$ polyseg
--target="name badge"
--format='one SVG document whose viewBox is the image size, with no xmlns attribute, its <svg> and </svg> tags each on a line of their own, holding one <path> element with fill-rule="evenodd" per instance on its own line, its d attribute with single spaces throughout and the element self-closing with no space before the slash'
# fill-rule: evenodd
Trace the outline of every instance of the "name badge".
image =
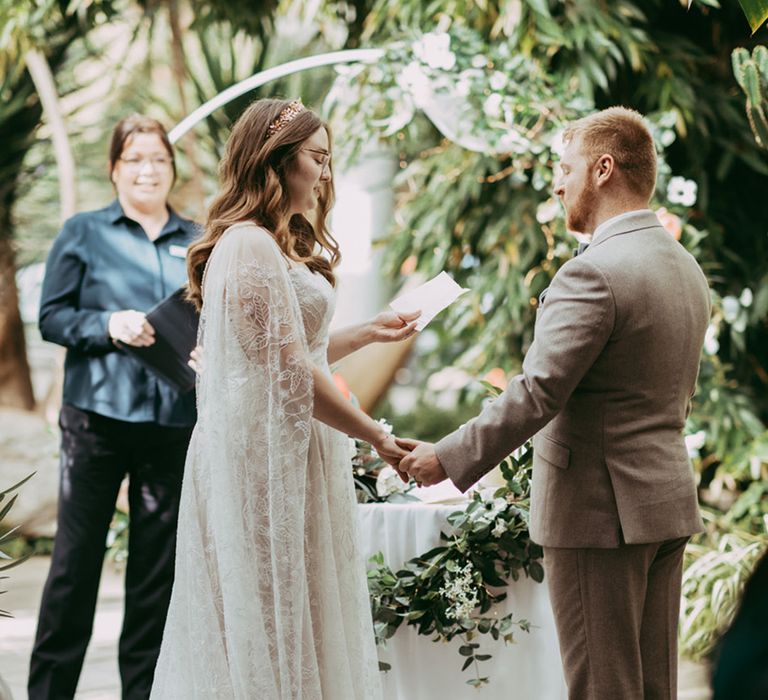
<svg viewBox="0 0 768 700">
<path fill-rule="evenodd" d="M 169 254 L 176 257 L 185 258 L 187 253 L 187 246 L 184 246 L 171 244 L 169 247 Z"/>
</svg>

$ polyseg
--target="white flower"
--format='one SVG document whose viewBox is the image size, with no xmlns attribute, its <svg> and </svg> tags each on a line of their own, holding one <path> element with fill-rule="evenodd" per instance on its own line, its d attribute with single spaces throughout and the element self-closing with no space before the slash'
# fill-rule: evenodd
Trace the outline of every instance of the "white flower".
<svg viewBox="0 0 768 700">
<path fill-rule="evenodd" d="M 751 306 L 754 298 L 751 289 L 745 288 L 742 292 L 739 298 L 740 303 L 744 308 Z"/>
<path fill-rule="evenodd" d="M 502 519 L 497 520 L 495 525 L 491 532 L 494 538 L 498 538 L 502 536 L 506 531 L 506 522 Z"/>
<path fill-rule="evenodd" d="M 480 306 L 480 310 L 482 314 L 486 314 L 493 308 L 494 304 L 494 296 L 492 292 L 485 292 L 481 299 Z"/>
<path fill-rule="evenodd" d="M 682 177 L 677 176 L 670 179 L 667 189 L 667 197 L 670 202 L 676 204 L 680 204 L 687 207 L 694 206 L 697 196 L 697 185 L 694 181 L 686 179 Z"/>
<path fill-rule="evenodd" d="M 483 106 L 483 110 L 488 117 L 497 118 L 501 115 L 502 99 L 503 99 L 501 95 L 497 93 L 494 93 L 489 96 L 486 99 Z"/>
<path fill-rule="evenodd" d="M 446 583 L 439 591 L 451 605 L 446 612 L 447 616 L 457 620 L 468 619 L 479 602 L 476 586 L 473 577 L 473 568 L 471 563 L 467 563 L 464 567 L 458 570 L 452 578 L 449 572 L 445 572 L 444 579 Z"/>
<path fill-rule="evenodd" d="M 418 62 L 412 61 L 398 74 L 396 79 L 401 88 L 412 93 L 416 96 L 430 91 L 429 80 Z"/>
<path fill-rule="evenodd" d="M 460 78 L 456 84 L 455 89 L 455 94 L 461 97 L 467 97 L 470 93 L 471 89 L 471 85 L 469 81 L 465 79 Z"/>
<path fill-rule="evenodd" d="M 547 223 L 555 219 L 559 215 L 561 210 L 559 201 L 553 198 L 551 198 L 541 203 L 537 206 L 536 219 L 541 225 Z"/>
<path fill-rule="evenodd" d="M 427 382 L 427 388 L 432 391 L 461 390 L 471 381 L 470 375 L 466 372 L 460 369 L 452 367 L 445 367 L 445 368 L 431 375 Z"/>
<path fill-rule="evenodd" d="M 508 503 L 506 499 L 500 497 L 495 499 L 490 503 L 490 507 L 486 511 L 486 517 L 490 519 L 490 520 L 494 520 L 498 515 L 506 510 Z"/>
<path fill-rule="evenodd" d="M 401 493 L 405 491 L 406 486 L 392 466 L 385 466 L 380 471 L 377 477 L 376 486 L 377 493 L 379 497 L 384 498 L 396 493 Z"/>
<path fill-rule="evenodd" d="M 471 59 L 471 63 L 472 67 L 477 68 L 481 68 L 485 67 L 488 62 L 488 58 L 481 54 L 477 54 Z"/>
<path fill-rule="evenodd" d="M 695 433 L 685 436 L 684 440 L 689 457 L 699 457 L 699 450 L 705 445 L 706 434 L 704 430 L 700 430 Z"/>
<path fill-rule="evenodd" d="M 381 418 L 377 421 L 387 434 L 391 435 L 393 432 L 393 427 L 385 418 Z"/>
<path fill-rule="evenodd" d="M 728 295 L 722 299 L 723 318 L 729 323 L 733 323 L 739 315 L 740 309 L 740 304 L 738 299 L 734 296 Z"/>
<path fill-rule="evenodd" d="M 450 70 L 456 65 L 456 56 L 450 49 L 450 36 L 446 33 L 433 33 L 424 34 L 418 41 L 413 43 L 413 52 L 417 57 L 431 68 L 436 69 Z"/>
<path fill-rule="evenodd" d="M 719 343 L 718 339 L 719 331 L 715 324 L 710 324 L 706 330 L 704 342 L 704 350 L 710 355 L 715 355 L 719 350 Z"/>
<path fill-rule="evenodd" d="M 491 75 L 489 80 L 489 84 L 492 90 L 497 91 L 502 90 L 508 84 L 509 80 L 506 74 L 500 71 L 494 71 Z"/>
<path fill-rule="evenodd" d="M 502 135 L 499 140 L 499 146 L 502 150 L 519 153 L 524 152 L 528 145 L 528 140 L 521 136 L 515 128 L 508 128 Z"/>
<path fill-rule="evenodd" d="M 565 144 L 563 138 L 563 130 L 561 129 L 556 132 L 551 140 L 550 149 L 556 156 L 561 157 L 565 150 Z"/>
</svg>

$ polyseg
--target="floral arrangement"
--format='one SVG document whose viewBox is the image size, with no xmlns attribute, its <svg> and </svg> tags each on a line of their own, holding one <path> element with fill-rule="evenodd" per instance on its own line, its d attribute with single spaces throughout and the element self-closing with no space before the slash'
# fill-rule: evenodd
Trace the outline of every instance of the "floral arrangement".
<svg viewBox="0 0 768 700">
<path fill-rule="evenodd" d="M 474 668 L 474 677 L 466 681 L 470 686 L 481 687 L 490 680 L 480 672 L 480 663 L 491 658 L 490 654 L 481 652 L 479 635 L 489 634 L 494 640 L 502 639 L 507 643 L 513 642 L 515 629 L 528 632 L 532 626 L 528 620 L 514 618 L 513 614 L 499 617 L 492 607 L 506 598 L 504 590 L 510 580 L 517 581 L 522 573 L 538 582 L 543 581 L 542 549 L 528 538 L 528 525 L 532 447 L 528 444 L 500 464 L 506 486 L 474 492 L 466 507 L 448 515 L 448 532 L 441 533 L 444 544 L 407 561 L 396 572 L 386 564 L 381 553 L 371 557 L 368 581 L 377 644 L 383 648 L 403 623 L 416 629 L 418 634 L 431 636 L 435 640 L 450 641 L 457 637 L 463 640 L 458 652 L 463 658 L 462 670 Z M 363 445 L 352 460 L 359 500 L 363 502 L 403 500 L 409 489 L 397 490 L 389 472 L 402 484 L 394 471 L 372 456 L 370 448 Z M 385 670 L 390 667 L 382 662 L 381 667 Z"/>
</svg>

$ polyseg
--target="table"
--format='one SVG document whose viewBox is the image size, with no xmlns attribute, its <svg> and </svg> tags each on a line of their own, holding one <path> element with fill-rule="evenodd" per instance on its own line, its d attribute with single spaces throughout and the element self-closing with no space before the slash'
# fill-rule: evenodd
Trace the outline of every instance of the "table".
<svg viewBox="0 0 768 700">
<path fill-rule="evenodd" d="M 457 651 L 462 642 L 457 638 L 448 644 L 431 642 L 431 637 L 417 635 L 415 630 L 403 625 L 380 653 L 381 660 L 391 664 L 393 669 L 383 675 L 385 700 L 465 700 L 472 697 L 481 700 L 568 700 L 546 583 L 539 584 L 523 577 L 507 587 L 508 598 L 497 606 L 500 616 L 513 612 L 516 619 L 525 618 L 534 626 L 529 633 L 515 629 L 516 644 L 510 645 L 494 641 L 490 635 L 479 635 L 475 640 L 481 644 L 481 653 L 491 653 L 493 658 L 480 664 L 480 674 L 490 678 L 490 683 L 478 691 L 465 683 L 474 676 L 471 668 L 461 673 L 462 658 Z M 407 560 L 441 544 L 439 531 L 446 528 L 446 517 L 464 505 L 417 504 L 359 504 L 358 509 L 361 542 L 366 558 L 381 551 L 387 564 L 395 571 Z"/>
</svg>

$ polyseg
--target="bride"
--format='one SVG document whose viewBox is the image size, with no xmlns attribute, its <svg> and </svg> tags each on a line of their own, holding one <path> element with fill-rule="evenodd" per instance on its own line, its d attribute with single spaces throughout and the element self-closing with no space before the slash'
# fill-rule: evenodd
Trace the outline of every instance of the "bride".
<svg viewBox="0 0 768 700">
<path fill-rule="evenodd" d="M 356 540 L 356 515 L 347 434 L 369 441 L 384 459 L 396 465 L 404 453 L 381 426 L 343 398 L 330 380 L 329 364 L 368 342 L 402 340 L 413 333 L 415 317 L 384 312 L 369 322 L 329 335 L 339 251 L 324 222 L 333 198 L 328 127 L 298 101 L 258 100 L 235 123 L 220 168 L 221 190 L 211 206 L 204 235 L 190 250 L 188 261 L 190 296 L 201 309 L 200 338 L 205 365 L 198 380 L 198 420 L 187 455 L 180 510 L 174 587 L 151 697 L 157 699 L 370 700 L 381 696 L 364 566 Z"/>
</svg>

